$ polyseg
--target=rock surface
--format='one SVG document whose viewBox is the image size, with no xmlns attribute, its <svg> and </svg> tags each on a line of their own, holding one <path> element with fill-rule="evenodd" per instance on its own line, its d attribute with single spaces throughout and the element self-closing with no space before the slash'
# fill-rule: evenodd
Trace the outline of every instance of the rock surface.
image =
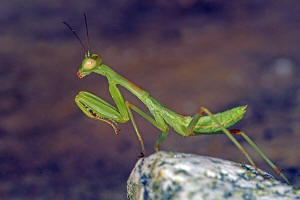
<svg viewBox="0 0 300 200">
<path fill-rule="evenodd" d="M 140 159 L 133 170 L 127 182 L 127 197 L 131 200 L 203 200 L 233 199 L 252 200 L 275 200 L 300 199 L 300 191 L 290 186 L 275 179 L 264 171 L 260 171 L 270 179 L 265 179 L 261 176 L 250 166 L 215 158 L 189 154 L 168 152 L 161 151 L 144 158 Z"/>
</svg>

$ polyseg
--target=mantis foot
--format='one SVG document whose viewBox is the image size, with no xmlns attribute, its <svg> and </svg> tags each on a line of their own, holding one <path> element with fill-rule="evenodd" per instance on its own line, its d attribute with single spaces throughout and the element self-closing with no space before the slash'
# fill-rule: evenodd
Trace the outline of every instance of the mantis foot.
<svg viewBox="0 0 300 200">
<path fill-rule="evenodd" d="M 141 159 L 141 158 L 145 157 L 144 153 L 142 151 L 138 157 L 137 155 L 137 160 Z"/>
</svg>

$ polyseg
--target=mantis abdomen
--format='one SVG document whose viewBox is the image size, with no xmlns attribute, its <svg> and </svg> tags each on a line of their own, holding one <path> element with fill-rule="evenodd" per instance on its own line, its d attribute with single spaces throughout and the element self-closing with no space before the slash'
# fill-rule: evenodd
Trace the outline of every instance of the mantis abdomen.
<svg viewBox="0 0 300 200">
<path fill-rule="evenodd" d="M 146 101 L 144 102 L 147 107 L 150 111 L 152 113 L 160 114 L 164 121 L 170 126 L 178 133 L 186 137 L 186 130 L 191 121 L 193 117 L 191 116 L 187 116 L 181 115 L 170 110 L 162 105 L 156 100 L 152 97 L 148 97 Z M 246 112 L 247 106 L 239 106 L 226 111 L 215 114 L 214 115 L 219 122 L 226 128 L 230 127 L 236 123 L 241 120 Z M 209 116 L 202 116 L 198 121 L 193 131 L 194 135 L 203 134 L 223 134 L 223 133 L 219 125 L 214 122 Z"/>
</svg>

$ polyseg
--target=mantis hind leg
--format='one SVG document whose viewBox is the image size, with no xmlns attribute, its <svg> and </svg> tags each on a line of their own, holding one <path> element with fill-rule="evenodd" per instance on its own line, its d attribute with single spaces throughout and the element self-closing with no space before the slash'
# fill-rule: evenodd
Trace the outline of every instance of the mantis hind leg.
<svg viewBox="0 0 300 200">
<path fill-rule="evenodd" d="M 252 140 L 243 132 L 239 130 L 230 130 L 231 134 L 236 135 L 240 135 L 247 141 L 249 145 L 253 147 L 263 159 L 267 162 L 269 166 L 271 166 L 274 171 L 281 177 L 285 180 L 286 183 L 290 184 L 290 183 L 286 177 L 276 165 L 272 162 Z"/>
<path fill-rule="evenodd" d="M 141 135 L 138 129 L 136 124 L 132 113 L 130 109 L 132 106 L 132 104 L 130 102 L 126 101 L 125 104 L 130 118 L 133 126 L 137 135 L 139 141 L 141 145 L 142 150 L 141 155 L 140 157 L 144 157 L 145 155 L 145 149 L 143 140 Z"/>
<path fill-rule="evenodd" d="M 211 118 L 221 129 L 237 147 L 246 157 L 250 164 L 257 170 L 257 168 L 255 164 L 250 156 L 247 152 L 241 145 L 223 125 L 217 120 L 209 110 L 203 107 L 201 107 L 197 113 L 194 116 L 192 120 L 188 126 L 186 132 L 185 136 L 189 136 L 193 135 L 193 131 L 200 117 L 205 113 L 209 116 L 211 117 Z"/>
<path fill-rule="evenodd" d="M 198 112 L 195 115 L 190 123 L 187 128 L 187 135 L 192 135 L 193 133 L 192 132 L 196 125 L 200 117 L 205 113 L 209 116 L 210 116 L 213 121 L 219 126 L 224 133 L 238 148 L 245 156 L 249 162 L 261 176 L 265 178 L 262 173 L 258 171 L 256 166 L 249 154 L 247 152 L 241 145 L 233 136 L 234 135 L 240 134 L 247 141 L 249 145 L 253 147 L 260 155 L 274 170 L 277 173 L 289 184 L 290 184 L 288 180 L 275 164 L 263 153 L 260 149 L 245 133 L 238 130 L 234 130 L 230 131 L 223 126 L 209 110 L 203 107 L 201 107 Z"/>
</svg>

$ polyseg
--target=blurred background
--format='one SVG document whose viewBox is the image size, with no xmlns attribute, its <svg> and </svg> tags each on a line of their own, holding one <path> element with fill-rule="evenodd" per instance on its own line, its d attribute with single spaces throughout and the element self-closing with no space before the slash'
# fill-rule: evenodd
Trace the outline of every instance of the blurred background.
<svg viewBox="0 0 300 200">
<path fill-rule="evenodd" d="M 160 102 L 178 113 L 189 115 L 193 115 L 200 106 L 205 106 L 213 112 L 220 112 L 236 106 L 248 104 L 248 111 L 244 119 L 234 127 L 244 130 L 283 171 L 294 185 L 300 185 L 299 121 L 300 101 L 299 59 L 300 51 L 300 1 L 254 0 L 245 1 L 197 0 L 164 0 L 146 1 L 132 0 L 46 1 L 25 1 L 11 0 L 1 2 L 0 9 L 0 174 L 0 199 L 25 200 L 61 200 L 65 199 L 74 200 L 114 200 L 126 198 L 126 181 L 141 150 L 131 123 L 122 124 L 120 134 L 116 136 L 111 127 L 105 123 L 87 118 L 75 105 L 74 97 L 81 90 L 92 92 L 109 102 L 113 103 L 109 94 L 107 80 L 103 77 L 93 74 L 81 80 L 76 77 L 76 72 L 84 56 L 79 43 L 72 34 L 61 22 L 66 21 L 76 29 L 81 38 L 86 42 L 83 13 L 87 12 L 92 51 L 101 55 L 104 63 L 147 91 Z M 183 137 L 172 131 L 160 148 L 164 150 L 183 152 L 217 157 L 243 163 L 248 162 L 227 137 L 223 135 L 191 137 Z M 153 153 L 153 146 L 160 132 L 140 116 L 134 114 L 139 128 L 143 136 L 148 155 Z M 272 170 L 239 136 L 238 139 L 249 151 L 259 167 L 273 174 Z M 126 99 L 146 111 L 145 107 L 134 96 L 124 89 L 120 88 Z"/>
</svg>

